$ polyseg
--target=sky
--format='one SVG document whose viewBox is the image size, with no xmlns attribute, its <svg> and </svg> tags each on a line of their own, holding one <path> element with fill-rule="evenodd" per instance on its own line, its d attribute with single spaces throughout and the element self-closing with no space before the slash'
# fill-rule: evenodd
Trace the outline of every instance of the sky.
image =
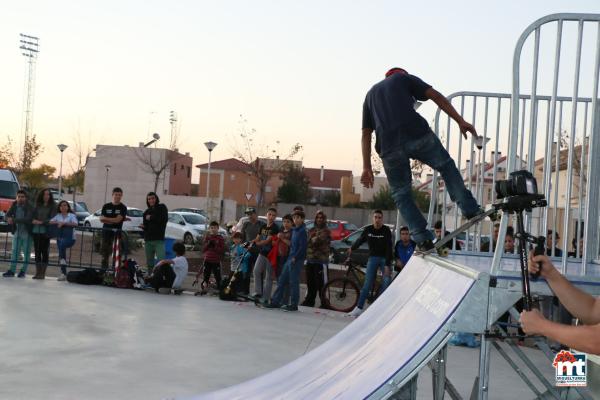
<svg viewBox="0 0 600 400">
<path fill-rule="evenodd" d="M 306 166 L 353 170 L 358 175 L 361 169 L 360 138 L 362 102 L 367 91 L 391 66 L 402 66 L 446 94 L 462 90 L 510 92 L 512 57 L 516 41 L 523 30 L 536 19 L 555 12 L 600 13 L 598 0 L 466 1 L 302 1 L 264 0 L 246 1 L 34 1 L 2 3 L 0 15 L 0 142 L 10 137 L 18 144 L 21 138 L 26 63 L 19 49 L 19 32 L 40 37 L 40 51 L 37 63 L 33 130 L 45 148 L 38 161 L 59 167 L 60 154 L 55 145 L 67 143 L 64 167 L 67 174 L 75 164 L 77 141 L 84 149 L 103 144 L 135 146 L 156 131 L 161 135 L 158 147 L 167 146 L 170 132 L 169 111 L 178 113 L 179 151 L 192 153 L 195 165 L 209 161 L 205 141 L 218 142 L 212 160 L 228 159 L 239 146 L 240 129 L 255 130 L 257 148 L 274 150 L 283 156 L 297 142 L 304 147 L 297 157 Z M 430 120 L 435 108 L 429 103 L 418 109 Z"/>
</svg>

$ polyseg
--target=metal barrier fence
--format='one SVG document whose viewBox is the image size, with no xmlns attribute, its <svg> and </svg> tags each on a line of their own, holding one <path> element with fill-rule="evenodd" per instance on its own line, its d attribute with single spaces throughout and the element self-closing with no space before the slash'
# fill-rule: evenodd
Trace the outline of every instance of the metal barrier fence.
<svg viewBox="0 0 600 400">
<path fill-rule="evenodd" d="M 67 251 L 67 268 L 72 268 L 83 269 L 88 268 L 101 269 L 106 267 L 110 270 L 114 269 L 116 259 L 115 252 L 116 251 L 121 260 L 126 259 L 130 253 L 130 247 L 129 243 L 131 239 L 135 239 L 135 234 L 115 229 L 110 229 L 86 227 L 75 227 L 75 244 Z M 12 235 L 8 233 L 3 233 L 0 240 L 0 261 L 7 263 L 12 262 Z M 101 252 L 102 244 L 102 236 L 105 231 L 110 232 L 112 237 L 110 244 L 110 252 L 107 266 L 102 266 L 102 256 Z M 48 266 L 53 266 L 60 267 L 57 244 L 55 239 L 51 239 L 49 251 L 50 255 L 49 259 Z M 36 261 L 33 254 L 30 257 L 29 266 L 35 266 Z M 23 262 L 24 254 L 19 254 L 17 259 L 19 263 Z M 30 249 L 30 253 L 35 253 L 34 245 L 32 240 Z"/>
<path fill-rule="evenodd" d="M 537 235 L 545 235 L 548 229 L 561 234 L 562 270 L 565 271 L 568 257 L 574 258 L 582 264 L 581 273 L 586 274 L 586 263 L 598 258 L 598 239 L 600 192 L 600 177 L 592 172 L 600 169 L 600 157 L 593 157 L 600 149 L 600 132 L 598 94 L 598 78 L 600 62 L 600 14 L 555 14 L 540 19 L 525 30 L 516 46 L 513 73 L 513 94 L 478 92 L 457 92 L 448 98 L 465 118 L 474 124 L 484 140 L 481 149 L 477 149 L 473 140 L 465 142 L 456 127 L 445 114 L 436 113 L 434 129 L 456 160 L 468 188 L 472 190 L 480 204 L 490 204 L 496 201 L 494 186 L 497 180 L 506 178 L 511 171 L 526 169 L 533 173 L 548 201 L 548 207 L 534 210 L 526 216 L 526 229 Z M 457 228 L 461 221 L 456 207 L 450 200 L 443 185 L 434 172 L 431 178 L 431 203 L 428 217 L 430 225 L 440 218 L 445 227 Z M 463 251 L 479 251 L 485 241 L 492 241 L 493 227 L 489 221 L 465 234 Z M 531 53 L 532 63 L 530 95 L 520 94 L 519 78 L 522 67 L 520 57 L 526 43 L 525 51 Z M 561 46 L 570 33 L 576 39 L 575 53 L 569 59 L 574 65 L 565 65 L 564 56 L 561 64 L 561 51 L 568 54 L 568 49 Z M 553 65 L 552 86 L 540 78 L 540 68 L 546 61 Z M 510 218 L 503 218 L 497 242 L 503 245 Z M 573 90 L 570 96 L 559 96 L 558 92 L 571 80 Z M 542 37 L 555 36 L 552 55 Z M 572 79 L 559 75 L 561 65 L 563 70 L 572 70 Z M 568 251 L 572 239 L 584 237 L 582 241 L 575 239 L 575 247 L 569 256 Z M 540 95 L 537 91 L 551 89 L 550 95 Z M 576 32 L 569 30 L 566 22 L 573 22 Z M 502 254 L 504 246 L 498 245 L 496 251 Z M 526 39 L 534 32 L 533 44 Z M 498 267 L 500 257 L 496 257 L 494 268 Z M 581 74 L 582 70 L 591 70 L 592 74 Z M 588 57 L 594 55 L 593 67 Z M 582 81 L 586 90 L 579 90 Z M 488 253 L 494 252 L 491 244 Z"/>
</svg>

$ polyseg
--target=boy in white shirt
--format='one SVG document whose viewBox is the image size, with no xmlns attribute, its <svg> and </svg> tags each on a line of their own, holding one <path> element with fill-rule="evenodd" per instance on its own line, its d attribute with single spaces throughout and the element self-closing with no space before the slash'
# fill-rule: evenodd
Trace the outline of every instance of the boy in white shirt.
<svg viewBox="0 0 600 400">
<path fill-rule="evenodd" d="M 160 261 L 156 264 L 152 278 L 152 286 L 158 291 L 162 288 L 172 288 L 175 294 L 181 294 L 183 282 L 188 273 L 188 264 L 187 260 L 184 256 L 185 252 L 185 248 L 184 244 L 180 242 L 175 242 L 173 247 L 176 257 L 172 259 L 165 259 Z"/>
</svg>

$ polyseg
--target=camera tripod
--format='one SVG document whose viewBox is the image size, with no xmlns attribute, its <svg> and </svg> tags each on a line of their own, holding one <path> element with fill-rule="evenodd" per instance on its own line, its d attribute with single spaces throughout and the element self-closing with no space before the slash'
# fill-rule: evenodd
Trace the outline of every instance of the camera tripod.
<svg viewBox="0 0 600 400">
<path fill-rule="evenodd" d="M 508 214 L 515 213 L 517 218 L 517 223 L 515 236 L 518 240 L 518 248 L 520 263 L 522 282 L 523 306 L 526 311 L 530 311 L 533 303 L 530 290 L 530 275 L 528 272 L 528 261 L 526 243 L 535 244 L 534 253 L 536 255 L 544 254 L 545 236 L 540 236 L 536 237 L 526 232 L 524 226 L 523 211 L 530 211 L 534 208 L 541 207 L 545 207 L 547 203 L 543 195 L 537 194 L 532 195 L 518 195 L 504 198 L 501 202 L 495 204 L 494 208 L 501 210 Z M 534 280 L 539 276 L 539 271 L 536 275 L 531 275 L 531 279 Z"/>
</svg>

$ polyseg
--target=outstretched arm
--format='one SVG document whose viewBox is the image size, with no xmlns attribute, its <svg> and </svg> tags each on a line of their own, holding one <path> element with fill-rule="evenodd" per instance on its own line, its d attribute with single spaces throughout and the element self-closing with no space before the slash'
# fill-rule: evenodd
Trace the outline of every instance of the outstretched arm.
<svg viewBox="0 0 600 400">
<path fill-rule="evenodd" d="M 441 109 L 450 117 L 458 123 L 460 131 L 464 138 L 467 139 L 466 132 L 470 132 L 472 135 L 477 136 L 477 133 L 473 125 L 465 121 L 459 113 L 455 109 L 449 101 L 439 92 L 432 88 L 430 88 L 425 91 L 426 98 L 430 99 L 436 103 L 440 109 Z"/>
<path fill-rule="evenodd" d="M 554 293 L 569 312 L 586 324 L 589 325 L 600 323 L 600 299 L 596 299 L 589 294 L 584 292 L 569 282 L 553 265 L 549 258 L 544 255 L 533 256 L 530 251 L 528 267 L 530 273 L 535 273 L 539 270 L 538 263 L 542 266 L 540 274 L 548 283 Z"/>
</svg>

